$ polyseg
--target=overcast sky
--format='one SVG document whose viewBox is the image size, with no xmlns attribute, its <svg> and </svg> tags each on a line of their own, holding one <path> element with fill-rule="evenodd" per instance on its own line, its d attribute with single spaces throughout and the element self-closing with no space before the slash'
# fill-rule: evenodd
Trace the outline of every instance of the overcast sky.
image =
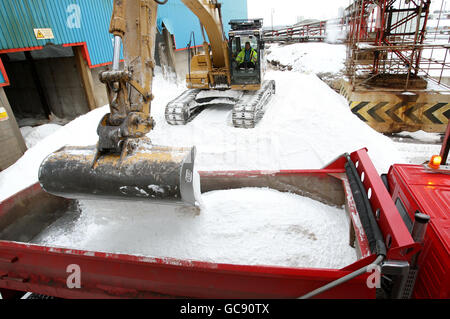
<svg viewBox="0 0 450 319">
<path fill-rule="evenodd" d="M 248 14 L 249 18 L 264 18 L 264 26 L 271 26 L 271 10 L 274 9 L 273 20 L 274 25 L 291 25 L 296 23 L 298 17 L 320 19 L 328 19 L 337 17 L 340 7 L 346 8 L 353 1 L 347 0 L 247 0 L 248 6 Z M 440 9 L 439 8 L 443 0 L 432 0 L 432 10 Z"/>
<path fill-rule="evenodd" d="M 271 9 L 274 8 L 273 21 L 274 25 L 290 25 L 297 22 L 297 17 L 320 19 L 327 19 L 337 17 L 339 8 L 348 6 L 350 2 L 349 0 L 247 0 L 248 6 L 248 14 L 249 18 L 264 18 L 264 26 L 271 26 Z"/>
</svg>

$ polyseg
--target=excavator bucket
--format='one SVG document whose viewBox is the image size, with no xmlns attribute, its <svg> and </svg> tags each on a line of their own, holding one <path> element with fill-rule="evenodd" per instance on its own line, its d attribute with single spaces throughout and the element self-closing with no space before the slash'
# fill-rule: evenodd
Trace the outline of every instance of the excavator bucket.
<svg viewBox="0 0 450 319">
<path fill-rule="evenodd" d="M 127 150 L 121 154 L 98 154 L 96 146 L 81 147 L 67 146 L 49 155 L 42 163 L 39 170 L 39 181 L 43 189 L 47 192 L 62 197 L 74 199 L 97 199 L 101 198 L 112 199 L 128 199 L 150 201 L 157 203 L 195 205 L 196 201 L 194 189 L 194 171 L 195 147 L 189 148 L 181 148 L 152 145 L 149 141 L 141 140 L 127 146 Z"/>
</svg>

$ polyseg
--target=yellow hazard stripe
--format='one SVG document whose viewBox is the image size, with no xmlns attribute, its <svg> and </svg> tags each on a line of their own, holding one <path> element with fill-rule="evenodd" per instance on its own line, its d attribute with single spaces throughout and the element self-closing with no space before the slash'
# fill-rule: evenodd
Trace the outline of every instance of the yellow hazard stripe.
<svg viewBox="0 0 450 319">
<path fill-rule="evenodd" d="M 419 124 L 433 124 L 440 125 L 448 123 L 450 116 L 450 104 L 446 102 L 425 103 L 407 102 L 397 102 L 379 101 L 375 102 L 365 101 L 350 101 L 350 107 L 352 112 L 362 120 L 366 122 L 385 123 L 411 123 L 416 125 Z"/>
</svg>

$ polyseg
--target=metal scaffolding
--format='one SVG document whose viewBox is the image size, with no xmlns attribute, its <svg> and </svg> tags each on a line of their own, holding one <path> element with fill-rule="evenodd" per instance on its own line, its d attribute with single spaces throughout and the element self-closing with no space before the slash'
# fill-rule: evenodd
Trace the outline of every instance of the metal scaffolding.
<svg viewBox="0 0 450 319">
<path fill-rule="evenodd" d="M 450 87 L 449 83 L 446 78 L 450 77 L 450 62 L 447 57 L 450 46 L 450 37 L 448 31 L 439 27 L 444 0 L 435 0 L 443 2 L 436 18 L 437 23 L 433 23 L 428 26 L 430 15 L 430 5 L 432 0 L 356 0 L 345 10 L 345 18 L 348 28 L 348 42 L 347 49 L 346 74 L 353 86 L 360 89 L 367 87 L 379 86 L 400 91 L 421 91 L 431 89 L 435 91 L 447 91 Z"/>
</svg>

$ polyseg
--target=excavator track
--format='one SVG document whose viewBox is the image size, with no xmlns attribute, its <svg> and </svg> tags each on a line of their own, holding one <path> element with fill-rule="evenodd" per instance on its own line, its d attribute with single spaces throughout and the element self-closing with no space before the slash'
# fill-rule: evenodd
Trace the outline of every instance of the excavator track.
<svg viewBox="0 0 450 319">
<path fill-rule="evenodd" d="M 265 81 L 260 89 L 256 91 L 251 92 L 247 92 L 243 97 L 234 107 L 232 112 L 232 116 L 233 126 L 237 128 L 245 128 L 247 129 L 254 128 L 264 115 L 266 105 L 268 104 L 269 100 L 275 92 L 275 81 L 271 80 L 269 81 Z"/>
<path fill-rule="evenodd" d="M 185 125 L 191 121 L 203 110 L 210 105 L 225 104 L 233 106 L 232 117 L 233 126 L 237 128 L 254 128 L 264 115 L 265 107 L 269 101 L 270 97 L 275 93 L 275 81 L 265 81 L 259 91 L 248 91 L 244 93 L 243 91 L 220 91 L 222 94 L 216 93 L 219 91 L 204 94 L 207 91 L 203 91 L 196 89 L 187 90 L 175 99 L 167 104 L 165 112 L 165 117 L 168 124 L 175 125 Z"/>
<path fill-rule="evenodd" d="M 167 104 L 165 112 L 166 122 L 172 125 L 185 125 L 194 119 L 202 110 L 211 105 L 226 105 L 235 106 L 240 100 L 244 94 L 240 91 L 222 90 L 204 90 L 192 89 L 184 92 L 175 99 Z"/>
<path fill-rule="evenodd" d="M 167 104 L 165 112 L 165 117 L 168 124 L 175 125 L 185 125 L 189 122 L 203 110 L 202 106 L 198 104 L 195 100 L 196 97 L 201 90 L 196 89 L 192 89 L 184 92 L 179 96 L 175 99 Z"/>
</svg>

